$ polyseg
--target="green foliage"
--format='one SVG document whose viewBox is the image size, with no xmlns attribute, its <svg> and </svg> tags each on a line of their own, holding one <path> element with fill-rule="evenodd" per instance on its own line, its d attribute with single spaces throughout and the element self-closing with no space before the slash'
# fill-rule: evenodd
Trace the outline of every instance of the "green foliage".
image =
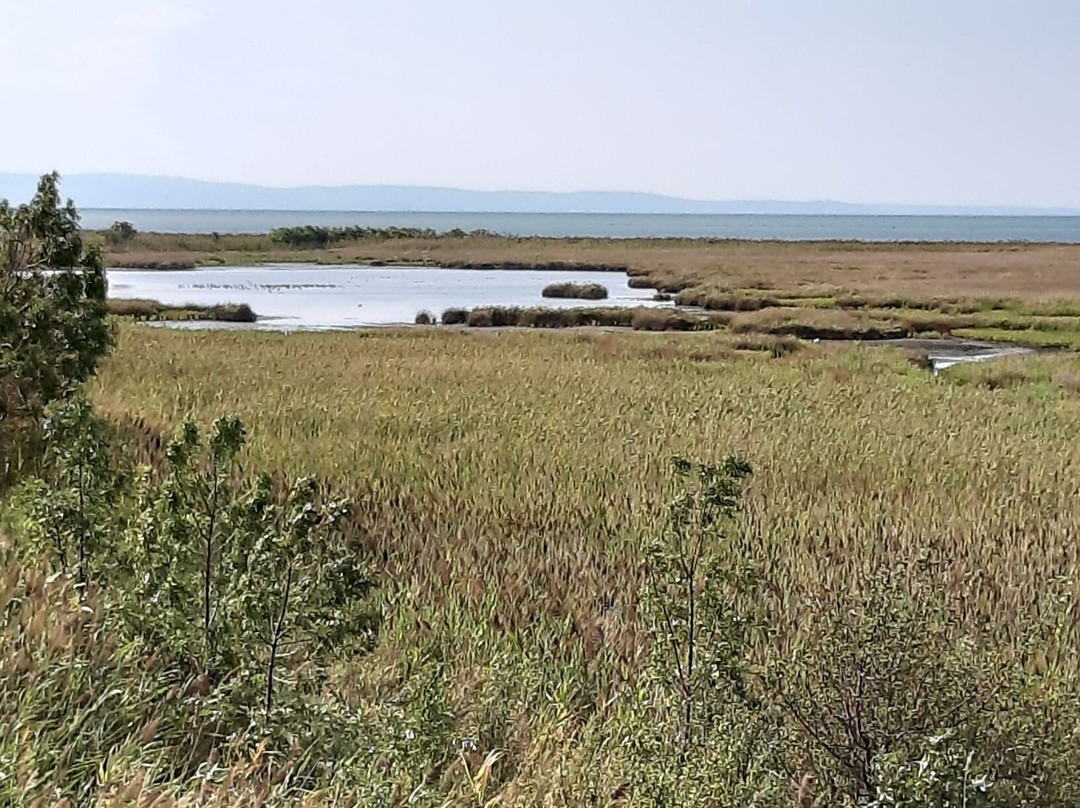
<svg viewBox="0 0 1080 808">
<path fill-rule="evenodd" d="M 208 673 L 231 669 L 235 650 L 222 634 L 219 594 L 224 584 L 220 560 L 228 555 L 235 534 L 230 528 L 241 522 L 234 482 L 234 463 L 246 436 L 237 418 L 219 418 L 215 423 L 205 452 L 196 425 L 187 421 L 166 449 L 167 469 L 160 487 L 148 476 L 144 478 L 138 516 L 132 528 L 126 564 L 132 569 L 135 586 L 131 622 L 151 645 L 167 649 Z"/>
<path fill-rule="evenodd" d="M 29 479 L 17 496 L 28 516 L 25 540 L 29 557 L 47 558 L 53 567 L 65 573 L 75 571 L 80 585 L 84 587 L 92 577 L 99 578 L 109 573 L 102 565 L 116 550 L 114 543 L 117 533 L 123 529 L 121 504 L 127 479 L 118 469 L 108 442 L 107 429 L 80 393 L 47 408 L 43 429 L 44 448 L 43 479 Z"/>
<path fill-rule="evenodd" d="M 368 649 L 375 627 L 375 617 L 364 600 L 372 586 L 366 570 L 357 562 L 361 548 L 344 544 L 339 528 L 350 512 L 344 500 L 328 499 L 312 477 L 297 480 L 283 505 L 274 503 L 270 477 L 260 476 L 242 505 L 243 528 L 232 543 L 231 578 L 226 591 L 235 626 L 232 633 L 249 656 L 240 665 L 263 676 L 266 713 L 272 710 L 277 679 L 285 676 L 295 685 L 305 674 L 309 678 L 323 671 L 326 658 L 354 657 Z"/>
<path fill-rule="evenodd" d="M 106 322 L 106 279 L 100 251 L 84 244 L 78 226 L 79 216 L 72 202 L 60 203 L 58 174 L 43 176 L 31 203 L 14 207 L 0 199 L 0 456 L 10 457 L 17 430 L 39 415 L 47 403 L 70 393 L 93 372 L 112 342 L 112 334 Z"/>
<path fill-rule="evenodd" d="M 912 564 L 888 564 L 845 591 L 808 594 L 797 623 L 770 631 L 771 650 L 756 671 L 757 690 L 785 740 L 783 757 L 793 781 L 806 784 L 807 804 L 830 806 L 839 804 L 916 806 L 1053 806 L 1077 803 L 1080 793 L 1071 772 L 1079 714 L 1074 703 L 1061 700 L 1054 677 L 1030 672 L 1024 661 L 1038 658 L 1054 633 L 1053 627 L 1029 624 L 1014 645 L 1008 647 L 964 621 L 963 595 L 948 592 L 946 567 L 922 559 Z"/>
<path fill-rule="evenodd" d="M 245 490 L 238 490 L 236 459 L 246 437 L 238 418 L 218 418 L 204 447 L 197 428 L 189 421 L 166 449 L 167 469 L 159 490 L 151 481 L 144 483 L 141 513 L 126 544 L 136 589 L 131 604 L 131 623 L 151 646 L 166 648 L 216 682 L 227 676 L 242 679 L 249 703 L 255 678 L 263 679 L 261 702 L 268 714 L 273 706 L 276 677 L 287 676 L 297 685 L 300 668 L 317 674 L 328 657 L 363 650 L 376 625 L 366 601 L 372 583 L 361 561 L 362 549 L 344 540 L 340 527 L 350 511 L 346 501 L 332 498 L 311 477 L 298 480 L 283 498 L 268 475 L 257 475 Z"/>
<path fill-rule="evenodd" d="M 787 655 L 775 661 L 764 677 L 765 686 L 797 739 L 799 765 L 814 776 L 818 792 L 835 801 L 846 795 L 859 804 L 876 798 L 883 787 L 882 769 L 889 769 L 894 775 L 924 755 L 928 739 L 938 736 L 952 738 L 972 751 L 980 740 L 983 719 L 996 699 L 994 662 L 977 647 L 961 623 L 959 610 L 949 609 L 932 570 L 897 566 L 885 568 L 865 582 L 860 593 L 853 596 L 821 597 L 806 605 L 810 615 L 799 641 L 792 644 Z M 960 757 L 938 745 L 938 764 L 955 763 Z M 950 769 L 938 771 L 938 777 L 957 784 L 962 772 Z"/>
<path fill-rule="evenodd" d="M 737 507 L 743 481 L 750 473 L 750 465 L 738 455 L 727 456 L 718 464 L 695 464 L 680 458 L 674 463 L 677 476 L 691 482 L 670 504 L 666 529 L 648 554 L 648 594 L 644 604 L 652 616 L 656 648 L 664 657 L 682 702 L 677 735 L 682 748 L 704 741 L 719 710 L 724 709 L 725 695 L 745 696 L 740 667 L 744 645 L 744 620 L 725 602 L 729 586 L 739 583 L 738 574 L 725 559 L 725 530 Z"/>
<path fill-rule="evenodd" d="M 143 471 L 134 491 L 128 474 L 117 471 L 104 429 L 81 397 L 49 409 L 45 477 L 27 482 L 15 499 L 24 516 L 18 561 L 28 566 L 45 560 L 60 578 L 75 565 L 79 592 L 93 593 L 94 605 L 102 610 L 103 630 L 155 659 L 164 679 L 201 702 L 200 714 L 218 738 L 230 737 L 232 746 L 261 745 L 270 750 L 286 750 L 302 739 L 312 766 L 356 752 L 351 720 L 340 706 L 318 694 L 334 659 L 358 658 L 370 648 L 378 622 L 369 597 L 373 585 L 360 545 L 345 540 L 340 527 L 350 514 L 348 502 L 333 497 L 311 477 L 298 480 L 288 492 L 281 492 L 268 475 L 257 475 L 245 486 L 236 461 L 245 441 L 245 429 L 236 417 L 218 418 L 205 442 L 194 424 L 186 423 L 166 448 L 166 466 L 159 472 Z M 216 740 L 199 753 L 208 754 Z"/>
<path fill-rule="evenodd" d="M 746 656 L 753 624 L 734 604 L 734 596 L 751 592 L 755 580 L 751 569 L 731 564 L 727 537 L 751 466 L 740 455 L 729 455 L 716 464 L 700 464 L 677 458 L 674 473 L 687 485 L 669 505 L 665 529 L 648 551 L 647 588 L 642 598 L 653 648 L 652 661 L 637 697 L 638 706 L 627 722 L 628 742 L 638 763 L 631 784 L 639 805 L 654 807 L 698 805 L 753 806 L 775 805 L 785 786 L 770 767 L 772 754 L 779 740 L 768 709 L 751 690 Z"/>
<path fill-rule="evenodd" d="M 433 239 L 440 237 L 438 232 L 428 228 L 407 228 L 401 227 L 375 228 L 354 226 L 346 227 L 327 227 L 307 225 L 303 226 L 276 228 L 270 232 L 272 242 L 298 248 L 323 248 L 336 243 L 364 240 Z M 445 234 L 452 238 L 491 236 L 489 232 L 481 230 L 466 232 L 455 230 Z"/>
<path fill-rule="evenodd" d="M 794 623 L 762 619 L 754 603 L 766 593 L 752 567 L 733 562 L 725 531 L 735 513 L 749 466 L 735 455 L 714 466 L 677 461 L 677 472 L 692 482 L 669 506 L 667 530 L 650 550 L 646 607 L 654 648 L 653 664 L 639 687 L 638 706 L 625 724 L 626 742 L 638 764 L 632 784 L 642 806 L 790 804 L 791 795 L 800 806 L 1052 806 L 1076 804 L 1080 791 L 1072 775 L 1080 730 L 1080 710 L 1047 668 L 1045 653 L 1058 626 L 1027 624 L 1022 639 L 1007 647 L 964 622 L 963 596 L 947 589 L 945 567 L 925 561 L 887 565 L 845 590 L 809 592 Z M 1065 615 L 1068 597 L 1046 610 L 1048 614 Z"/>
<path fill-rule="evenodd" d="M 106 233 L 106 239 L 112 245 L 120 245 L 125 244 L 131 241 L 138 235 L 138 231 L 132 223 L 127 221 L 117 221 L 112 224 L 110 228 Z"/>
</svg>

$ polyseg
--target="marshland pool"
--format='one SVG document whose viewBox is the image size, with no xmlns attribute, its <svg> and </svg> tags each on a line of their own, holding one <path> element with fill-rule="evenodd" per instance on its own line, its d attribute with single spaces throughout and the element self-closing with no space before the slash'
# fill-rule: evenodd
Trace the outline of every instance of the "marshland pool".
<svg viewBox="0 0 1080 808">
<path fill-rule="evenodd" d="M 247 304 L 259 315 L 256 323 L 185 321 L 161 323 L 173 328 L 216 328 L 291 331 L 332 330 L 414 323 L 416 313 L 427 310 L 437 317 L 444 309 L 504 306 L 567 308 L 602 306 L 672 306 L 653 300 L 654 290 L 629 288 L 626 272 L 378 267 L 355 265 L 328 266 L 288 264 L 184 270 L 147 270 L 109 269 L 109 296 L 118 299 L 150 299 L 169 305 Z M 950 339 L 934 340 L 904 339 L 884 341 L 888 345 L 925 351 L 934 373 L 955 364 L 1034 353 L 1030 348 L 969 340 Z M 609 298 L 599 301 L 542 297 L 542 289 L 549 284 L 570 280 L 579 283 L 598 283 L 608 288 Z"/>
<path fill-rule="evenodd" d="M 109 269 L 109 296 L 118 299 L 152 299 L 167 305 L 248 304 L 259 317 L 257 324 L 184 323 L 188 326 L 240 327 L 273 330 L 325 330 L 414 323 L 417 312 L 428 311 L 438 316 L 444 309 L 501 306 L 568 308 L 603 306 L 651 306 L 666 305 L 653 301 L 654 289 L 630 289 L 626 272 L 425 268 L 348 265 L 327 266 L 292 264 L 182 270 Z M 600 284 L 608 288 L 609 298 L 599 301 L 542 298 L 542 291 L 548 284 L 565 281 Z"/>
</svg>

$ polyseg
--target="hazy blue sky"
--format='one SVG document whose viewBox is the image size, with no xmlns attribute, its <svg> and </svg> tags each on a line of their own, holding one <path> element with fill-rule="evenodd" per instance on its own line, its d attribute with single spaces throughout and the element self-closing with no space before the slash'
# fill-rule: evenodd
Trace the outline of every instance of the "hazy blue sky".
<svg viewBox="0 0 1080 808">
<path fill-rule="evenodd" d="M 0 171 L 115 171 L 273 184 L 429 184 L 485 189 L 641 190 L 701 198 L 834 199 L 859 202 L 1080 206 L 1080 0 L 304 0 L 92 0 L 0 0 Z"/>
</svg>

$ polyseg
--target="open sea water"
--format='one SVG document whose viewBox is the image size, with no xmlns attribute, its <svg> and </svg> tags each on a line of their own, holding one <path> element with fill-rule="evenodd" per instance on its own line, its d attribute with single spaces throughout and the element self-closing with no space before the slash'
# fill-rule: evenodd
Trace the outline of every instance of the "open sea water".
<svg viewBox="0 0 1080 808">
<path fill-rule="evenodd" d="M 643 214 L 443 213 L 400 212 L 161 210 L 84 209 L 83 227 L 103 230 L 116 221 L 131 221 L 139 231 L 169 233 L 225 233 L 262 234 L 278 227 L 307 225 L 428 228 L 441 232 L 457 228 L 465 231 L 484 230 L 511 236 L 636 238 L 701 238 L 800 241 L 831 240 L 941 242 L 999 242 L 1080 243 L 1080 216 L 761 215 Z"/>
</svg>

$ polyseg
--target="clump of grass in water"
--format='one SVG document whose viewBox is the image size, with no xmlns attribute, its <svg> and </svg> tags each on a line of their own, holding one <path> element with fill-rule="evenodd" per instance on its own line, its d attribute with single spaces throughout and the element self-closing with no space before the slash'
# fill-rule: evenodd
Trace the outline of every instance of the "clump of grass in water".
<svg viewBox="0 0 1080 808">
<path fill-rule="evenodd" d="M 690 314 L 668 308 L 634 308 L 608 307 L 563 309 L 506 307 L 479 307 L 471 310 L 455 309 L 444 312 L 442 323 L 447 324 L 463 324 L 476 328 L 502 327 L 507 328 L 547 328 L 554 329 L 592 327 L 629 328 L 646 331 L 680 331 L 713 330 L 724 327 L 724 321 L 719 315 L 705 316 Z"/>
<path fill-rule="evenodd" d="M 441 316 L 441 323 L 444 325 L 461 325 L 466 324 L 469 314 L 469 310 L 462 308 L 449 308 L 444 310 Z"/>
<path fill-rule="evenodd" d="M 138 320 L 197 320 L 244 323 L 255 323 L 258 317 L 248 304 L 226 304 L 207 306 L 188 304 L 176 306 L 164 304 L 154 300 L 138 299 L 110 299 L 107 304 L 109 312 L 115 316 L 128 317 Z"/>
<path fill-rule="evenodd" d="M 562 282 L 547 285 L 542 292 L 542 296 L 546 298 L 564 298 L 597 300 L 606 299 L 609 293 L 607 288 L 601 284 L 593 283 Z"/>
</svg>

